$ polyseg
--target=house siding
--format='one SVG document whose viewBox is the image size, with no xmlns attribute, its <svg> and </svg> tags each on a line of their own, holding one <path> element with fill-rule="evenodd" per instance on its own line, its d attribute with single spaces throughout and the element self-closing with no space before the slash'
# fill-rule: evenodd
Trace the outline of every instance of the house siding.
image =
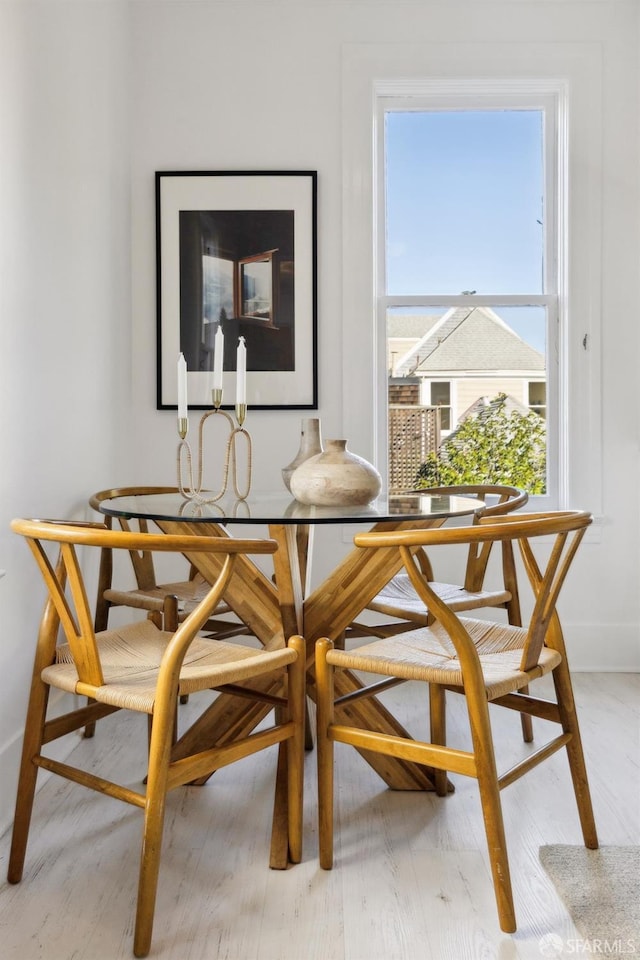
<svg viewBox="0 0 640 960">
<path fill-rule="evenodd" d="M 529 381 L 518 378 L 501 378 L 467 378 L 454 381 L 455 387 L 452 386 L 452 397 L 456 398 L 455 403 L 454 418 L 456 423 L 463 414 L 481 397 L 486 397 L 491 400 L 501 393 L 505 393 L 528 407 L 528 385 Z"/>
</svg>

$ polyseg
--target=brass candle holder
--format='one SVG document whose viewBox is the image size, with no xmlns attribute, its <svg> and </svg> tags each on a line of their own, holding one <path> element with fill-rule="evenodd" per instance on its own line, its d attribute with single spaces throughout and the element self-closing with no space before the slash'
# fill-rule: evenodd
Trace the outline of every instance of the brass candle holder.
<svg viewBox="0 0 640 960">
<path fill-rule="evenodd" d="M 250 435 L 244 427 L 247 411 L 246 404 L 237 404 L 235 410 L 236 426 L 231 415 L 221 409 L 222 389 L 213 389 L 212 394 L 213 409 L 204 413 L 199 422 L 198 441 L 197 475 L 194 483 L 192 450 L 187 440 L 188 426 L 188 418 L 178 418 L 178 432 L 180 439 L 177 450 L 177 468 L 178 486 L 181 494 L 185 499 L 202 503 L 215 503 L 224 496 L 228 488 L 230 473 L 236 500 L 243 501 L 248 497 L 251 485 L 252 461 L 252 448 Z M 218 422 L 228 427 L 221 485 L 218 491 L 203 490 L 204 458 L 204 424 L 212 417 Z M 239 486 L 237 446 L 241 437 L 246 447 L 246 473 L 243 487 Z"/>
</svg>

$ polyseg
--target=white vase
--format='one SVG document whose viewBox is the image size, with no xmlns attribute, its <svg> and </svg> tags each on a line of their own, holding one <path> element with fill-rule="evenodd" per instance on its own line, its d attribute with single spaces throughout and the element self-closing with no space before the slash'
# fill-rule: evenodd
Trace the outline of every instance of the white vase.
<svg viewBox="0 0 640 960">
<path fill-rule="evenodd" d="M 320 419 L 316 418 L 303 418 L 301 424 L 300 445 L 297 453 L 293 461 L 282 469 L 282 476 L 286 487 L 290 491 L 290 480 L 293 473 L 301 464 L 311 457 L 321 453 L 323 449 L 322 444 Z"/>
<path fill-rule="evenodd" d="M 379 494 L 381 487 L 381 477 L 377 470 L 369 462 L 346 449 L 347 440 L 327 440 L 323 452 L 309 458 L 296 468 L 290 479 L 290 489 L 296 499 L 301 503 L 318 506 L 350 506 L 367 504 Z"/>
</svg>

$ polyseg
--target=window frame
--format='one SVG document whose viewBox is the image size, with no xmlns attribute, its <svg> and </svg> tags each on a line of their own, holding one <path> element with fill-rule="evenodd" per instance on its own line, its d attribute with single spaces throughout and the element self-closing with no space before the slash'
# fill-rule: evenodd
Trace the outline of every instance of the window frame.
<svg viewBox="0 0 640 960">
<path fill-rule="evenodd" d="M 547 493 L 530 498 L 538 509 L 553 508 L 561 502 L 559 487 L 561 450 L 567 447 L 567 417 L 563 416 L 560 399 L 566 392 L 563 388 L 564 372 L 557 347 L 562 340 L 568 317 L 560 305 L 560 292 L 566 267 L 563 255 L 567 245 L 559 227 L 567 221 L 559 213 L 566 204 L 566 151 L 562 152 L 561 131 L 566 110 L 566 91 L 550 88 L 541 81 L 539 89 L 495 89 L 495 83 L 487 90 L 479 89 L 477 82 L 460 84 L 454 91 L 446 84 L 422 82 L 415 85 L 414 89 L 390 95 L 379 91 L 375 98 L 374 123 L 375 156 L 373 174 L 374 178 L 376 235 L 374 268 L 377 327 L 376 335 L 379 340 L 386 340 L 387 310 L 400 307 L 430 307 L 485 306 L 498 309 L 502 306 L 537 306 L 545 309 L 547 320 L 545 336 L 547 397 Z M 543 113 L 543 227 L 544 231 L 542 293 L 507 294 L 443 295 L 435 291 L 418 295 L 391 295 L 386 292 L 386 197 L 385 118 L 389 112 L 471 112 L 475 110 L 534 110 Z M 387 450 L 386 417 L 382 414 L 384 399 L 378 400 L 377 443 L 379 452 Z"/>
<path fill-rule="evenodd" d="M 375 463 L 386 481 L 387 449 L 379 443 L 380 402 L 386 386 L 376 372 L 385 369 L 385 340 L 378 335 L 374 262 L 378 231 L 375 207 L 375 120 L 377 97 L 434 90 L 457 92 L 461 89 L 489 92 L 545 91 L 558 94 L 565 106 L 558 128 L 560 155 L 566 158 L 561 186 L 566 205 L 559 207 L 559 235 L 567 239 L 561 254 L 566 268 L 560 280 L 559 307 L 568 316 L 560 339 L 548 346 L 558 351 L 558 362 L 565 371 L 558 401 L 566 415 L 565 442 L 558 451 L 557 503 L 549 506 L 586 508 L 599 520 L 603 513 L 603 473 L 604 469 L 602 385 L 603 263 L 603 172 L 600 160 L 604 147 L 603 100 L 603 67 L 599 44 L 521 39 L 516 45 L 485 39 L 477 43 L 426 41 L 387 43 L 347 43 L 342 49 L 342 260 L 342 396 L 340 405 L 343 435 L 349 438 L 351 448 Z M 600 523 L 590 528 L 589 539 L 600 539 Z"/>
</svg>

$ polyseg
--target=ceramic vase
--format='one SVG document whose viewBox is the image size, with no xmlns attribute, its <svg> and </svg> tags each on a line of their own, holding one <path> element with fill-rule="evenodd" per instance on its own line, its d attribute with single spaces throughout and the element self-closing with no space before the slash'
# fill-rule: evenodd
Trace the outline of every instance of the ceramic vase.
<svg viewBox="0 0 640 960">
<path fill-rule="evenodd" d="M 316 418 L 302 418 L 301 425 L 300 445 L 294 460 L 282 469 L 282 476 L 287 490 L 291 491 L 290 480 L 293 473 L 301 464 L 311 457 L 321 453 L 323 449 L 322 444 L 320 419 Z"/>
<path fill-rule="evenodd" d="M 324 451 L 306 460 L 293 472 L 290 482 L 290 489 L 297 501 L 305 504 L 319 506 L 350 506 L 367 504 L 379 494 L 381 487 L 381 477 L 377 470 L 369 462 L 347 450 L 347 440 L 327 440 Z"/>
</svg>

